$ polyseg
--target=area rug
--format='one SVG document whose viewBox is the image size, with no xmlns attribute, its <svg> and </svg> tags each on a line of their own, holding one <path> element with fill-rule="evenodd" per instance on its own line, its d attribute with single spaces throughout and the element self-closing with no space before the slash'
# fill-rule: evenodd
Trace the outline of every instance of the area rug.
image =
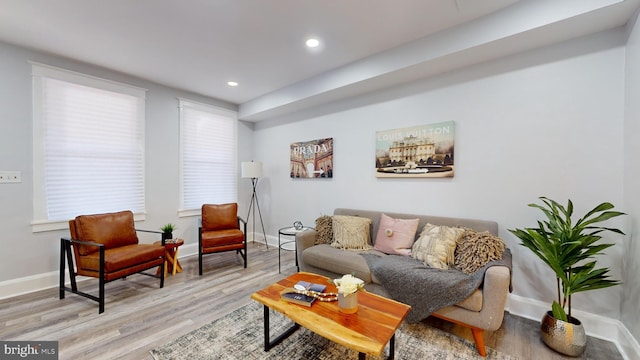
<svg viewBox="0 0 640 360">
<path fill-rule="evenodd" d="M 288 338 L 268 352 L 264 352 L 263 311 L 262 305 L 253 302 L 236 310 L 221 318 L 176 339 L 165 345 L 150 351 L 155 360 L 238 359 L 244 360 L 257 359 L 307 359 L 330 360 L 358 359 L 357 352 L 332 342 L 303 328 L 296 331 Z M 478 355 L 475 344 L 458 337 L 420 323 L 412 324 L 404 323 L 396 333 L 396 359 L 447 359 L 515 359 L 515 358 L 498 352 L 493 349 L 487 348 L 488 357 L 484 358 Z M 270 332 L 272 339 L 291 325 L 291 321 L 279 313 L 270 311 Z M 380 357 L 367 356 L 367 359 L 386 359 L 388 352 L 388 345 Z"/>
</svg>

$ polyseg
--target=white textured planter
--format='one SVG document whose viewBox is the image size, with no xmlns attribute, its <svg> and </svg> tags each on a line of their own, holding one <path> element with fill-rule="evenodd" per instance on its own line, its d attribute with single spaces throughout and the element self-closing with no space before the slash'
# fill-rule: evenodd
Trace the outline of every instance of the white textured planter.
<svg viewBox="0 0 640 360">
<path fill-rule="evenodd" d="M 338 301 L 339 311 L 343 313 L 350 314 L 357 312 L 358 308 L 358 295 L 357 297 L 358 292 L 350 294 L 345 296 L 345 295 L 339 293 L 337 297 Z"/>
</svg>

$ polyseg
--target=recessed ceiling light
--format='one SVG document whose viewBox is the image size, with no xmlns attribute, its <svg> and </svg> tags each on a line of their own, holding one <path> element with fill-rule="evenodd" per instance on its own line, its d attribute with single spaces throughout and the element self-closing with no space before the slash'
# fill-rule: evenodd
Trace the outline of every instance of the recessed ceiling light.
<svg viewBox="0 0 640 360">
<path fill-rule="evenodd" d="M 314 48 L 320 45 L 320 43 L 318 39 L 313 38 L 309 38 L 306 42 L 306 46 L 310 48 Z"/>
<path fill-rule="evenodd" d="M 237 82 L 233 81 L 229 81 L 226 83 L 230 86 L 234 87 L 240 85 Z"/>
</svg>

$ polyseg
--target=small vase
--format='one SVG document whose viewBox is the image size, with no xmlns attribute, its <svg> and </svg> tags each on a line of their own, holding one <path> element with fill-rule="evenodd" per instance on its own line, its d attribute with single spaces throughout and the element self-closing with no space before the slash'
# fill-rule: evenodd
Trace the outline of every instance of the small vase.
<svg viewBox="0 0 640 360">
<path fill-rule="evenodd" d="M 570 318 L 570 322 L 565 322 L 561 320 L 555 319 L 549 310 L 542 319 L 541 326 L 542 339 L 544 343 L 552 349 L 558 352 L 569 356 L 576 357 L 580 356 L 586 348 L 587 337 L 583 326 L 580 321 L 572 317 Z"/>
<path fill-rule="evenodd" d="M 337 297 L 338 301 L 339 310 L 341 313 L 350 314 L 357 312 L 358 308 L 358 299 L 357 292 L 351 294 L 345 295 L 339 293 Z"/>
</svg>

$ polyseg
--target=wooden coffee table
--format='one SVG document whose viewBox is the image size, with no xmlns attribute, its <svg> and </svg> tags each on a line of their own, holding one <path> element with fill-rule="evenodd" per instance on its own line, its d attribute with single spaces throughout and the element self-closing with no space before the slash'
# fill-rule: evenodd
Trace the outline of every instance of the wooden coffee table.
<svg viewBox="0 0 640 360">
<path fill-rule="evenodd" d="M 290 288 L 300 280 L 327 285 L 326 292 L 337 292 L 336 288 L 327 277 L 309 273 L 299 272 L 252 294 L 251 298 L 264 305 L 264 331 L 265 351 L 269 350 L 294 332 L 301 326 L 334 342 L 359 352 L 359 359 L 363 359 L 368 355 L 380 355 L 388 342 L 390 347 L 389 359 L 393 359 L 395 351 L 395 332 L 410 310 L 410 306 L 364 291 L 358 292 L 358 311 L 354 314 L 348 314 L 340 313 L 337 302 L 324 302 L 316 301 L 311 307 L 290 303 L 280 299 L 280 292 L 286 288 Z M 283 314 L 294 322 L 293 326 L 273 340 L 269 337 L 269 308 Z"/>
</svg>

